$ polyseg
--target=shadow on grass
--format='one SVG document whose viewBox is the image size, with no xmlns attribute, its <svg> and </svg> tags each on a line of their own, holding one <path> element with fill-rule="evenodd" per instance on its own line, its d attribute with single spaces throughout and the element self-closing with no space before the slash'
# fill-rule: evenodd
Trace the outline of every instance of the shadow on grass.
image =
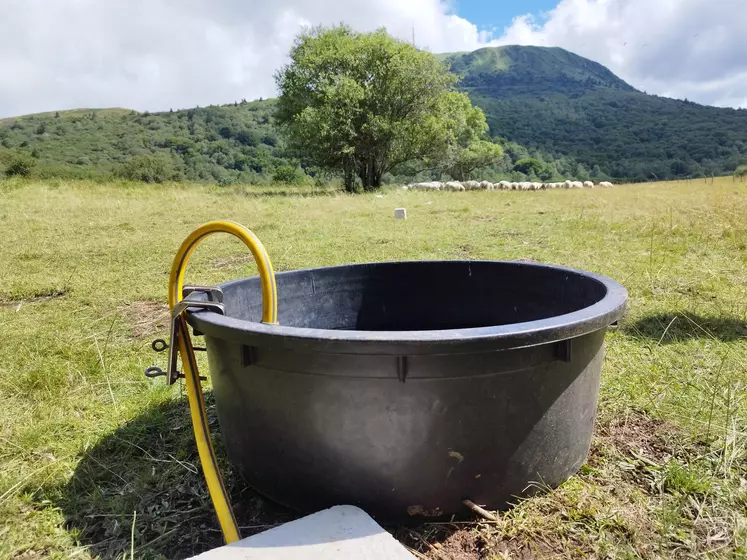
<svg viewBox="0 0 747 560">
<path fill-rule="evenodd" d="M 622 324 L 622 331 L 631 336 L 663 343 L 672 343 L 695 339 L 712 339 L 725 342 L 747 338 L 747 322 L 741 318 L 725 316 L 705 316 L 689 313 L 661 313 L 647 316 L 634 322 Z"/>
<path fill-rule="evenodd" d="M 186 400 L 182 399 L 153 407 L 104 438 L 85 452 L 70 481 L 61 488 L 46 488 L 44 492 L 64 514 L 67 528 L 92 557 L 121 560 L 129 557 L 133 543 L 136 558 L 182 559 L 222 545 L 223 540 L 199 463 Z M 299 515 L 262 497 L 246 485 L 232 471 L 218 436 L 213 443 L 243 538 L 297 518 Z M 415 549 L 427 551 L 431 543 L 443 542 L 469 523 L 438 523 L 395 528 L 394 536 Z M 220 434 L 211 393 L 206 395 L 211 432 Z"/>
<path fill-rule="evenodd" d="M 86 451 L 69 483 L 60 491 L 58 505 L 65 515 L 68 527 L 93 557 L 114 558 L 129 557 L 132 541 L 137 558 L 184 558 L 224 544 L 199 464 L 186 401 L 180 400 L 154 407 L 117 430 Z M 233 475 L 219 441 L 214 441 L 221 468 L 244 537 L 298 517 L 284 508 L 263 499 Z M 214 434 L 219 430 L 211 405 L 212 395 L 208 395 L 209 415 Z M 133 541 L 133 512 L 136 512 Z"/>
</svg>

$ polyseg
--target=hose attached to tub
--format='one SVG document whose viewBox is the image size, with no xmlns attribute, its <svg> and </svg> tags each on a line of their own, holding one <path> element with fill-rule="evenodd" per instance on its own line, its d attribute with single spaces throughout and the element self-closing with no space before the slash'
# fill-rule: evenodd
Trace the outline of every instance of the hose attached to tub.
<svg viewBox="0 0 747 560">
<path fill-rule="evenodd" d="M 200 461 L 208 488 L 226 544 L 240 540 L 239 528 L 233 513 L 222 477 L 219 471 L 215 454 L 211 440 L 204 398 L 196 359 L 184 312 L 178 318 L 179 324 L 176 341 L 181 359 L 186 385 L 191 417 Z M 250 250 L 258 267 L 262 290 L 262 323 L 277 324 L 277 294 L 275 278 L 271 262 L 261 242 L 251 231 L 237 223 L 228 221 L 211 221 L 193 231 L 184 241 L 177 252 L 172 265 L 169 282 L 169 306 L 171 310 L 181 301 L 184 282 L 184 272 L 191 256 L 198 244 L 208 236 L 217 233 L 228 233 L 240 239 Z"/>
</svg>

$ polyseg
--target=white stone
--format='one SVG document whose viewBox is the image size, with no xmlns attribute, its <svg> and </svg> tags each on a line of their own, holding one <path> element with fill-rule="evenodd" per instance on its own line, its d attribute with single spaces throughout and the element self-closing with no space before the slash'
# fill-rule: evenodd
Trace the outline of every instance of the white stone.
<svg viewBox="0 0 747 560">
<path fill-rule="evenodd" d="M 345 560 L 353 559 L 368 560 L 413 560 L 413 556 L 387 532 L 362 510 L 353 506 L 335 506 L 225 546 L 197 555 L 193 560 Z"/>
<path fill-rule="evenodd" d="M 395 208 L 394 213 L 394 217 L 397 219 L 407 219 L 406 209 L 404 208 Z"/>
</svg>

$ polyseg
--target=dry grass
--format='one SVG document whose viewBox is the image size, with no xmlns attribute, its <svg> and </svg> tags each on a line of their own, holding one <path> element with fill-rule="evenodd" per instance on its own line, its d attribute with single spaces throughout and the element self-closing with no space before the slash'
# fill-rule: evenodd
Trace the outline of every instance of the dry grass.
<svg viewBox="0 0 747 560">
<path fill-rule="evenodd" d="M 715 183 L 681 182 L 574 191 L 434 193 L 385 191 L 383 198 L 326 193 L 307 197 L 298 189 L 283 196 L 264 196 L 251 189 L 183 186 L 96 185 L 83 182 L 0 183 L 0 334 L 0 395 L 0 558 L 123 558 L 134 548 L 137 558 L 181 558 L 221 543 L 220 534 L 200 473 L 182 390 L 144 379 L 141 372 L 156 359 L 149 348 L 150 337 L 165 335 L 166 282 L 173 253 L 189 230 L 210 219 L 232 219 L 251 227 L 265 243 L 277 270 L 367 261 L 456 258 L 534 260 L 591 270 L 620 280 L 631 293 L 627 318 L 608 334 L 597 431 L 589 461 L 579 474 L 553 492 L 541 492 L 501 514 L 497 523 L 439 524 L 393 529 L 418 555 L 431 559 L 502 558 L 732 558 L 747 555 L 747 392 L 747 186 L 724 178 Z M 187 281 L 208 284 L 255 273 L 238 242 L 209 239 L 194 258 Z M 223 464 L 245 535 L 289 519 L 290 514 L 260 499 L 234 479 L 229 465 Z M 394 222 L 394 207 L 407 207 L 409 220 Z"/>
</svg>

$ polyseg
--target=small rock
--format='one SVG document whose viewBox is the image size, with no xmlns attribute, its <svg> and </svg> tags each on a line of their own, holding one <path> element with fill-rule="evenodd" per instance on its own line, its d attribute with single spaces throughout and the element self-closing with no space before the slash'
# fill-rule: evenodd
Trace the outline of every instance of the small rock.
<svg viewBox="0 0 747 560">
<path fill-rule="evenodd" d="M 407 219 L 406 209 L 404 208 L 396 208 L 394 211 L 394 215 L 395 219 Z"/>
</svg>

